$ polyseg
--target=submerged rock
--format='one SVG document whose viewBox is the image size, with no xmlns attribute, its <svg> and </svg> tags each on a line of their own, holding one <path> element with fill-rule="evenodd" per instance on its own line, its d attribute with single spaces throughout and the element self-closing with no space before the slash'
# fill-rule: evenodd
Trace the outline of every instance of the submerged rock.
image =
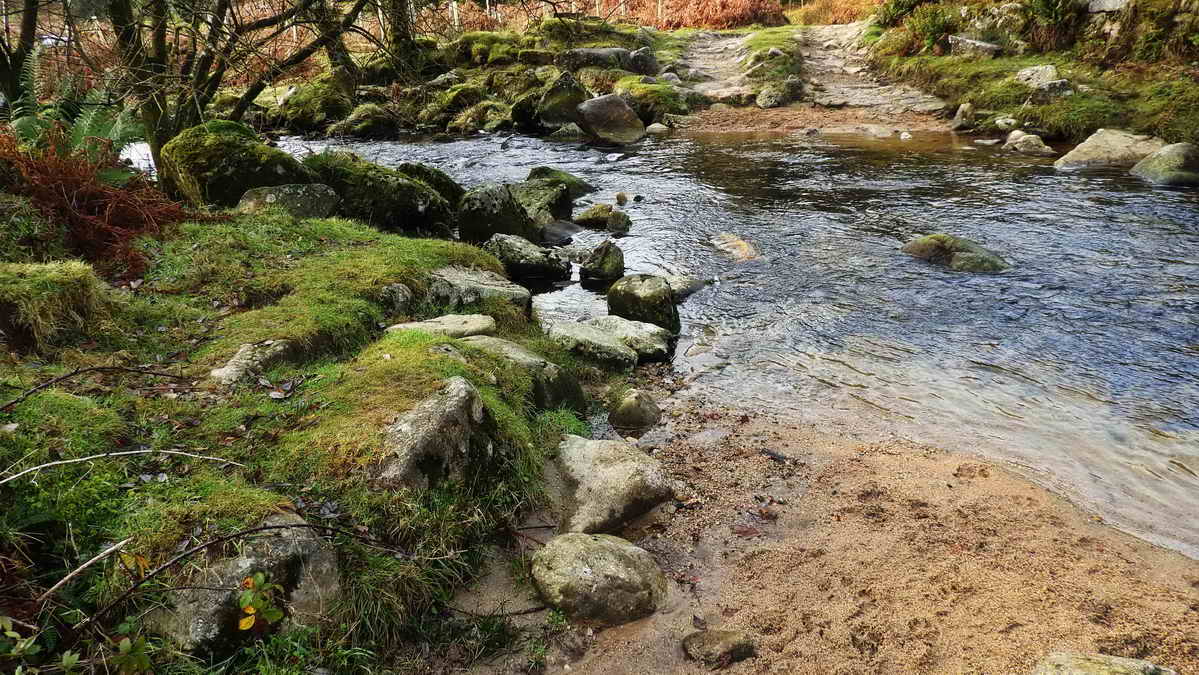
<svg viewBox="0 0 1199 675">
<path fill-rule="evenodd" d="M 493 447 L 486 431 L 487 414 L 477 390 L 463 377 L 451 377 L 441 390 L 400 415 L 398 419 L 384 430 L 383 458 L 371 473 L 376 485 L 387 488 L 426 489 L 448 479 L 463 479 L 466 467 L 477 468 L 477 464 L 490 458 Z"/>
<path fill-rule="evenodd" d="M 153 611 L 147 618 L 147 623 L 185 651 L 225 657 L 243 645 L 243 639 L 258 635 L 251 631 L 238 631 L 238 622 L 242 615 L 237 600 L 244 579 L 260 571 L 266 575 L 266 582 L 280 585 L 280 609 L 287 610 L 289 622 L 299 625 L 317 625 L 328 618 L 341 594 L 337 555 L 332 545 L 324 541 L 317 531 L 303 527 L 305 521 L 296 514 L 280 513 L 266 518 L 261 525 L 280 527 L 265 531 L 243 541 L 235 557 L 209 560 L 202 556 L 197 558 L 189 580 L 197 589 L 186 588 L 168 595 L 173 607 Z"/>
<path fill-rule="evenodd" d="M 680 321 L 673 293 L 667 281 L 662 277 L 643 274 L 625 276 L 613 284 L 607 295 L 609 313 L 629 319 L 654 324 L 675 333 L 680 330 Z"/>
<path fill-rule="evenodd" d="M 1003 147 L 1004 150 L 1032 156 L 1042 156 L 1047 157 L 1056 156 L 1057 152 L 1045 144 L 1040 136 L 1024 132 L 1020 130 L 1014 130 L 1009 134 Z"/>
<path fill-rule="evenodd" d="M 998 272 L 1010 268 L 1009 264 L 997 254 L 968 239 L 961 238 L 946 234 L 940 233 L 922 236 L 904 245 L 902 251 L 914 257 L 947 266 L 956 271 L 973 272 Z"/>
<path fill-rule="evenodd" d="M 464 241 L 479 243 L 485 242 L 497 233 L 519 236 L 532 242 L 542 242 L 542 229 L 532 218 L 508 185 L 490 183 L 472 189 L 463 196 L 459 209 L 459 236 Z"/>
<path fill-rule="evenodd" d="M 1033 671 L 1031 675 L 1178 675 L 1177 671 L 1159 666 L 1143 660 L 1096 654 L 1081 654 L 1054 652 L 1039 663 Z"/>
<path fill-rule="evenodd" d="M 456 338 L 461 338 L 470 336 L 489 335 L 496 331 L 496 323 L 493 317 L 479 314 L 461 315 L 450 314 L 423 321 L 402 323 L 388 327 L 386 332 L 410 331 L 420 331 L 432 334 Z"/>
<path fill-rule="evenodd" d="M 588 280 L 612 281 L 624 277 L 625 263 L 623 251 L 612 241 L 604 241 L 589 253 L 581 262 L 581 279 Z"/>
<path fill-rule="evenodd" d="M 317 183 L 291 184 L 254 188 L 245 192 L 237 205 L 238 211 L 250 213 L 269 208 L 278 208 L 297 218 L 326 218 L 335 212 L 340 200 L 336 192 L 329 186 Z"/>
<path fill-rule="evenodd" d="M 645 126 L 636 113 L 621 96 L 610 94 L 582 102 L 577 108 L 579 126 L 586 132 L 604 143 L 623 145 L 634 143 L 645 136 Z"/>
<path fill-rule="evenodd" d="M 625 540 L 613 536 L 570 533 L 554 537 L 532 557 L 531 575 L 538 592 L 548 604 L 562 611 L 570 619 L 596 622 L 603 625 L 614 626 L 645 617 L 655 612 L 666 598 L 668 582 L 650 554 Z"/>
<path fill-rule="evenodd" d="M 599 533 L 617 530 L 630 520 L 674 497 L 673 484 L 660 463 L 632 445 L 622 441 L 592 440 L 568 434 L 559 445 L 554 467 L 561 472 L 560 476 L 551 476 L 551 491 L 556 492 L 564 511 L 560 529 L 565 532 Z"/>
<path fill-rule="evenodd" d="M 571 269 L 570 262 L 555 251 L 538 246 L 521 237 L 511 235 L 497 234 L 486 242 L 483 248 L 494 255 L 500 260 L 509 276 L 514 279 L 527 279 L 566 280 L 570 278 Z"/>
<path fill-rule="evenodd" d="M 1166 146 L 1163 140 L 1145 135 L 1134 134 L 1128 131 L 1113 129 L 1100 129 L 1054 163 L 1058 170 L 1066 170 L 1105 167 L 1130 167 Z"/>
<path fill-rule="evenodd" d="M 474 304 L 487 299 L 493 299 L 509 303 L 523 311 L 528 311 L 531 301 L 531 295 L 528 290 L 491 271 L 450 266 L 431 272 L 428 284 L 427 300 L 431 303 L 451 308 L 461 307 Z"/>
<path fill-rule="evenodd" d="M 1131 170 L 1131 174 L 1155 184 L 1178 186 L 1199 186 L 1199 147 L 1189 143 L 1175 143 L 1164 147 L 1138 162 Z"/>
<path fill-rule="evenodd" d="M 567 371 L 547 359 L 516 343 L 498 338 L 485 336 L 466 337 L 462 342 L 511 362 L 526 372 L 533 381 L 533 403 L 539 410 L 553 410 L 564 407 L 580 412 L 586 411 L 586 397 L 577 379 Z"/>
<path fill-rule="evenodd" d="M 754 643 L 746 634 L 740 631 L 708 629 L 691 633 L 684 638 L 682 643 L 685 654 L 691 659 L 711 668 L 721 668 L 754 655 L 756 650 Z"/>
<path fill-rule="evenodd" d="M 760 255 L 758 251 L 751 243 L 736 235 L 729 233 L 720 233 L 710 240 L 713 246 L 732 257 L 735 261 L 742 262 L 758 258 Z"/>
<path fill-rule="evenodd" d="M 631 389 L 624 394 L 609 412 L 609 423 L 615 428 L 622 431 L 637 431 L 647 429 L 657 424 L 661 418 L 661 411 L 655 400 L 646 392 L 636 389 Z"/>
</svg>

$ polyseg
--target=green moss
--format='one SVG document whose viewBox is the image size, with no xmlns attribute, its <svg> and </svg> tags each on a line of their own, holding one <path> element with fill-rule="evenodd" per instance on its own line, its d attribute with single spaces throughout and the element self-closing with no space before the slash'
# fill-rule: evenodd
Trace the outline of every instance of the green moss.
<svg viewBox="0 0 1199 675">
<path fill-rule="evenodd" d="M 329 136 L 347 135 L 362 138 L 383 138 L 394 136 L 398 129 L 398 118 L 385 106 L 374 103 L 365 103 L 356 107 L 348 118 L 330 126 L 327 132 Z"/>
<path fill-rule="evenodd" d="M 474 105 L 458 114 L 447 126 L 448 131 L 467 134 L 475 132 L 479 130 L 494 131 L 509 127 L 512 123 L 510 105 L 497 101 L 489 100 Z"/>
<path fill-rule="evenodd" d="M 0 193 L 0 262 L 42 263 L 69 257 L 66 246 L 64 228 L 47 220 L 26 198 Z"/>
<path fill-rule="evenodd" d="M 589 90 L 597 94 L 605 94 L 612 93 L 619 82 L 627 78 L 638 78 L 637 74 L 621 69 L 609 69 L 590 66 L 575 70 L 574 77 Z"/>
<path fill-rule="evenodd" d="M 491 64 L 496 65 L 510 63 L 515 60 L 516 49 L 520 46 L 521 40 L 515 33 L 498 31 L 479 31 L 465 33 L 447 47 L 447 51 L 451 54 L 456 62 L 468 64 L 483 65 Z"/>
<path fill-rule="evenodd" d="M 631 100 L 634 108 L 643 120 L 657 121 L 667 114 L 686 114 L 691 110 L 682 92 L 671 84 L 643 84 L 639 75 L 622 79 L 615 85 L 614 92 Z"/>
<path fill-rule="evenodd" d="M 109 308 L 105 287 L 90 266 L 82 262 L 71 261 L 39 264 L 31 263 L 0 263 L 0 331 L 6 336 L 10 347 L 18 349 L 44 350 L 67 334 L 80 332 L 92 322 L 105 317 Z"/>
<path fill-rule="evenodd" d="M 1172 77 L 1166 80 L 1142 84 L 1138 91 L 1139 96 L 1131 102 L 1135 129 L 1156 135 L 1172 143 L 1177 142 L 1199 143 L 1199 83 L 1179 77 Z"/>
<path fill-rule="evenodd" d="M 301 86 L 284 104 L 279 111 L 280 121 L 290 130 L 301 133 L 317 131 L 329 124 L 343 118 L 349 114 L 353 106 L 349 98 L 331 81 L 318 81 Z"/>
<path fill-rule="evenodd" d="M 576 199 L 596 190 L 594 186 L 582 179 L 565 171 L 546 166 L 539 166 L 530 170 L 526 180 L 544 180 L 552 183 L 566 185 L 572 199 Z"/>
<path fill-rule="evenodd" d="M 448 203 L 435 191 L 423 183 L 412 180 L 401 172 L 368 162 L 350 152 L 326 151 L 305 157 L 302 164 L 316 174 L 318 181 L 332 187 L 341 199 L 339 213 L 360 220 L 382 229 L 420 235 L 449 236 L 453 212 Z"/>
<path fill-rule="evenodd" d="M 802 66 L 802 57 L 798 43 L 795 39 L 797 29 L 793 26 L 782 26 L 755 31 L 746 38 L 744 45 L 748 55 L 746 62 L 748 67 L 747 72 L 752 79 L 760 81 L 780 82 L 801 72 Z"/>
<path fill-rule="evenodd" d="M 396 170 L 414 180 L 422 183 L 434 190 L 447 202 L 452 209 L 456 209 L 462 197 L 465 193 L 465 189 L 446 173 L 438 168 L 426 164 L 410 162 L 404 162 L 397 166 Z"/>
<path fill-rule="evenodd" d="M 225 121 L 211 121 L 182 132 L 164 146 L 162 155 L 166 170 L 173 174 L 182 193 L 194 205 L 214 204 L 221 206 L 235 206 L 246 190 L 258 187 L 314 182 L 314 175 L 289 154 L 261 143 L 254 132 L 240 123 Z"/>
</svg>

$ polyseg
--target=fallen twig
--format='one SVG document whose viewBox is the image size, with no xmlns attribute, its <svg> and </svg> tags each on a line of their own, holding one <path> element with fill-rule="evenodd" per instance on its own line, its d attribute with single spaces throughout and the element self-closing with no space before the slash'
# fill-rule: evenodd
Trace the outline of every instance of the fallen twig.
<svg viewBox="0 0 1199 675">
<path fill-rule="evenodd" d="M 133 539 L 130 537 L 118 542 L 92 558 L 71 572 L 49 589 L 42 594 L 35 600 L 36 604 L 40 605 L 46 601 L 53 593 L 95 563 L 101 560 L 122 548 Z"/>
<path fill-rule="evenodd" d="M 224 458 L 170 450 L 136 450 L 134 451 L 124 451 L 107 453 L 80 458 L 56 461 L 38 465 L 22 471 L 0 481 L 0 486 L 30 473 L 55 466 L 79 463 L 112 457 L 147 454 L 161 454 L 176 455 L 219 462 L 245 468 L 243 464 Z"/>
<path fill-rule="evenodd" d="M 16 398 L 0 406 L 0 412 L 7 412 L 34 394 L 58 383 L 89 372 L 125 372 L 178 379 L 191 379 L 186 376 L 160 372 L 146 369 L 117 366 L 93 366 L 95 367 L 80 368 L 42 383 L 26 391 Z"/>
</svg>

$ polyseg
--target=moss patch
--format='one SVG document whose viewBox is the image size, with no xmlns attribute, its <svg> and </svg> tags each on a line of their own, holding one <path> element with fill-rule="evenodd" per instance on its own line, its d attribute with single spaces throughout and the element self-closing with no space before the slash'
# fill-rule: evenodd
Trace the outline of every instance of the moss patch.
<svg viewBox="0 0 1199 675">
<path fill-rule="evenodd" d="M 18 349 L 44 350 L 67 333 L 79 333 L 92 322 L 104 317 L 108 310 L 105 286 L 89 265 L 81 262 L 56 262 L 43 264 L 25 263 L 0 263 L 0 329 L 11 348 Z"/>
<path fill-rule="evenodd" d="M 307 156 L 303 164 L 318 177 L 317 181 L 332 187 L 342 199 L 338 212 L 348 217 L 355 218 L 382 229 L 420 235 L 449 236 L 453 213 L 448 203 L 435 191 L 424 183 L 413 180 L 401 172 L 368 162 L 350 152 L 327 151 Z"/>
<path fill-rule="evenodd" d="M 330 81 L 316 81 L 298 88 L 296 92 L 285 101 L 278 114 L 281 123 L 291 130 L 301 133 L 316 132 L 331 123 L 349 115 L 353 106 L 349 98 Z"/>
<path fill-rule="evenodd" d="M 32 206 L 27 198 L 0 193 L 0 262 L 40 263 L 68 257 L 64 228 L 45 219 L 37 209 Z"/>
</svg>

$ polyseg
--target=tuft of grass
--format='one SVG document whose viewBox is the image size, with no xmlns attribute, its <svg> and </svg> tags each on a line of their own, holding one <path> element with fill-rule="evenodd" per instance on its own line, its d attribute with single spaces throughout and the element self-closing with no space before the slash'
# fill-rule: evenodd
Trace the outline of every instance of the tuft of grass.
<svg viewBox="0 0 1199 675">
<path fill-rule="evenodd" d="M 814 25 L 845 24 L 854 22 L 869 16 L 877 5 L 877 0 L 812 0 L 799 6 L 786 10 L 785 15 L 792 24 L 801 25 Z"/>
<path fill-rule="evenodd" d="M 41 263 L 0 263 L 0 329 L 12 349 L 44 350 L 66 333 L 82 331 L 90 323 L 105 316 L 109 308 L 105 286 L 89 265 L 76 261 Z"/>
<path fill-rule="evenodd" d="M 69 258 L 65 237 L 65 229 L 53 223 L 39 212 L 27 198 L 0 193 L 0 262 L 42 263 Z"/>
</svg>

